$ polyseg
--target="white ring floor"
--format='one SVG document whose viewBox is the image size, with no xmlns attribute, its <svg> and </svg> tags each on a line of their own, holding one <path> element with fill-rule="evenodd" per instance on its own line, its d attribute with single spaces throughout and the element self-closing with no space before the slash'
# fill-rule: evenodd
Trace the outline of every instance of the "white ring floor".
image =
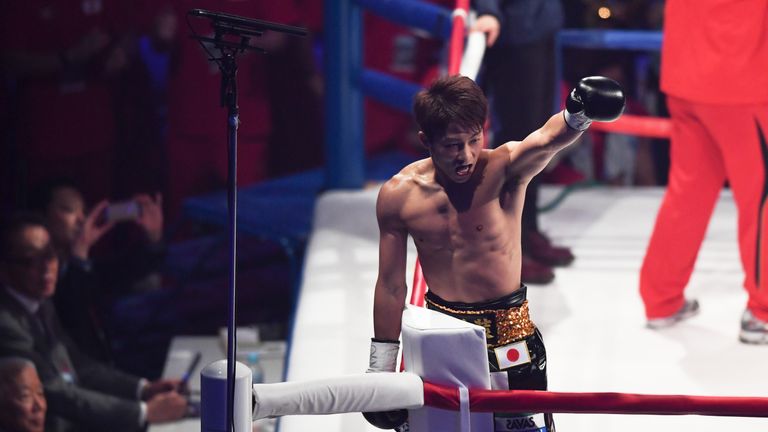
<svg viewBox="0 0 768 432">
<path fill-rule="evenodd" d="M 594 188 L 575 192 L 554 210 L 541 216 L 541 226 L 557 243 L 571 247 L 577 259 L 570 267 L 556 270 L 556 281 L 546 286 L 530 286 L 529 295 L 533 318 L 540 328 L 547 344 L 550 391 L 607 392 L 725 396 L 768 396 L 768 346 L 751 346 L 738 343 L 739 320 L 746 301 L 736 241 L 736 211 L 730 192 L 723 191 L 686 294 L 699 299 L 702 309 L 700 315 L 669 329 L 658 331 L 647 330 L 637 286 L 638 272 L 664 190 L 660 188 Z M 367 368 L 369 339 L 372 335 L 372 297 L 377 272 L 378 234 L 374 210 L 377 188 L 356 192 L 329 192 L 317 202 L 313 231 L 307 252 L 289 363 L 288 380 L 301 380 L 363 372 Z M 727 430 L 768 431 L 768 420 L 730 417 L 558 414 L 555 419 L 560 432 L 603 431 L 655 431 L 694 430 L 702 432 Z M 325 431 L 354 432 L 379 430 L 367 425 L 360 414 L 323 416 L 292 416 L 281 419 L 281 432 Z M 540 195 L 542 204 L 555 196 L 560 189 L 546 186 Z M 410 286 L 415 249 L 411 245 L 407 281 Z"/>
</svg>

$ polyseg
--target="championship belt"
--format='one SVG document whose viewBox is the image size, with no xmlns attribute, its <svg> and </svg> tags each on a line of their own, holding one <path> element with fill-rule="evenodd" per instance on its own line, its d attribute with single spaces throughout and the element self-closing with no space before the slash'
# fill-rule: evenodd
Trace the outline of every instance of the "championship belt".
<svg viewBox="0 0 768 432">
<path fill-rule="evenodd" d="M 531 357 L 525 339 L 534 334 L 536 325 L 530 320 L 528 301 L 524 300 L 520 306 L 496 309 L 465 310 L 452 308 L 438 303 L 428 298 L 426 302 L 429 308 L 485 328 L 487 346 L 490 352 L 489 358 L 495 358 L 498 369 L 503 370 L 530 362 Z"/>
</svg>

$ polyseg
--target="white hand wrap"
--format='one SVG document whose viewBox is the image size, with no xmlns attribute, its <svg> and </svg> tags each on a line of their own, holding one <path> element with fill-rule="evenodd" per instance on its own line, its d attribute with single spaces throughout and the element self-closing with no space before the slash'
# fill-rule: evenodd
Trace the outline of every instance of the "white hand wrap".
<svg viewBox="0 0 768 432">
<path fill-rule="evenodd" d="M 399 342 L 386 342 L 371 340 L 369 368 L 366 372 L 395 372 L 397 365 L 397 357 L 399 350 Z"/>
<path fill-rule="evenodd" d="M 564 119 L 567 125 L 571 128 L 575 130 L 582 131 L 587 130 L 593 121 L 587 117 L 584 111 L 577 112 L 572 114 L 567 109 L 563 111 L 564 115 Z"/>
</svg>

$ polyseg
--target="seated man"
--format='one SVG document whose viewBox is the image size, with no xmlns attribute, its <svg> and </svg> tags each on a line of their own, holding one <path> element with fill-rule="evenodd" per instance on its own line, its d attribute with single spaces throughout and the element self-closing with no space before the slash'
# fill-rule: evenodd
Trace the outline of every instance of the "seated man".
<svg viewBox="0 0 768 432">
<path fill-rule="evenodd" d="M 48 404 L 46 431 L 88 430 L 139 431 L 148 423 L 176 420 L 185 415 L 187 400 L 176 391 L 179 380 L 165 380 L 150 382 L 109 367 L 82 354 L 63 329 L 51 301 L 56 289 L 59 261 L 52 245 L 50 236 L 42 220 L 33 215 L 19 214 L 12 217 L 0 227 L 0 356 L 20 356 L 33 360 L 43 383 Z"/>
<path fill-rule="evenodd" d="M 43 432 L 47 405 L 43 392 L 43 388 L 33 363 L 26 359 L 19 357 L 0 357 L 0 430 L 6 432 Z"/>
</svg>

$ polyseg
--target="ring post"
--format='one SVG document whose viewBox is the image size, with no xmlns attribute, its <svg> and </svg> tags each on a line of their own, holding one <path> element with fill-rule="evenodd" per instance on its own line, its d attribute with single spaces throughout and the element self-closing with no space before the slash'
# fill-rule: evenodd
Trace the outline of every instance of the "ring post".
<svg viewBox="0 0 768 432">
<path fill-rule="evenodd" d="M 326 94 L 326 130 L 325 134 L 326 150 L 326 186 L 330 189 L 358 189 L 363 186 L 365 162 L 363 127 L 363 100 L 359 84 L 359 74 L 362 68 L 362 21 L 360 7 L 350 0 L 325 1 L 324 10 L 324 19 L 326 55 L 325 60 Z"/>
<path fill-rule="evenodd" d="M 220 360 L 207 365 L 201 372 L 201 432 L 223 432 L 231 430 L 227 427 L 227 401 L 228 397 L 227 360 Z M 251 407 L 252 395 L 252 373 L 250 369 L 240 362 L 235 362 L 235 369 L 233 411 L 232 423 L 236 432 L 250 432 L 252 428 L 252 411 Z"/>
</svg>

